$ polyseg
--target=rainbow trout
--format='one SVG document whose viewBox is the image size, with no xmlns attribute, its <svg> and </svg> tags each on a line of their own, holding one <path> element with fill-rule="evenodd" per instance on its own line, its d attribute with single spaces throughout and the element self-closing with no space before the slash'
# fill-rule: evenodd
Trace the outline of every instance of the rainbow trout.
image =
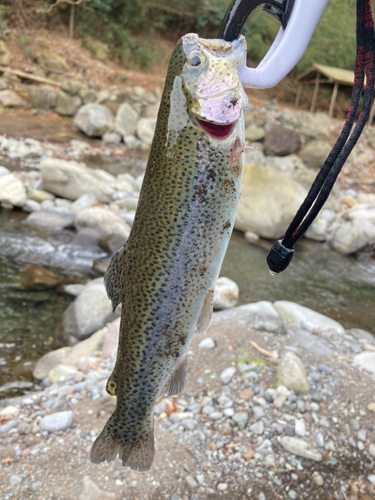
<svg viewBox="0 0 375 500">
<path fill-rule="evenodd" d="M 187 376 L 186 354 L 194 331 L 203 332 L 208 326 L 212 314 L 214 289 L 232 231 L 239 197 L 243 166 L 244 130 L 242 109 L 247 102 L 237 71 L 246 57 L 246 43 L 243 36 L 232 42 L 201 39 L 195 34 L 188 34 L 180 39 L 171 57 L 148 163 L 132 230 L 126 245 L 113 256 L 105 277 L 106 290 L 114 308 L 122 302 L 120 334 L 116 364 L 107 384 L 107 393 L 117 396 L 115 411 L 92 446 L 91 459 L 93 463 L 114 460 L 118 455 L 124 465 L 136 470 L 149 470 L 154 458 L 153 413 L 155 402 L 163 394 L 178 394 L 184 389 Z"/>
</svg>

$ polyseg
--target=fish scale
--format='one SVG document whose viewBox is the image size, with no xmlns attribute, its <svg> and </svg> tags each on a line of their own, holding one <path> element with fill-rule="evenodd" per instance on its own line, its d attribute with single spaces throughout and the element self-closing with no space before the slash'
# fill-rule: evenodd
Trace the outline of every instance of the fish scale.
<svg viewBox="0 0 375 500">
<path fill-rule="evenodd" d="M 113 460 L 118 455 L 125 465 L 137 470 L 149 470 L 154 458 L 153 413 L 156 400 L 164 392 L 170 395 L 184 390 L 187 375 L 186 354 L 194 331 L 207 328 L 212 312 L 214 288 L 232 231 L 239 196 L 242 173 L 242 156 L 244 133 L 242 110 L 245 99 L 237 72 L 246 52 L 245 39 L 233 43 L 201 39 L 191 33 L 180 40 L 172 55 L 157 121 L 156 129 L 132 230 L 125 247 L 114 255 L 105 277 L 106 288 L 115 308 L 121 301 L 122 307 L 119 344 L 116 363 L 107 385 L 108 392 L 117 397 L 116 409 L 92 447 L 91 458 L 94 463 Z M 216 82 L 212 97 L 222 104 L 214 111 L 199 97 L 200 87 L 208 85 L 215 70 L 218 78 L 230 72 L 230 78 L 220 86 L 219 97 Z M 219 140 L 214 138 L 200 126 L 200 119 L 219 124 L 227 108 L 229 117 L 228 136 Z M 202 68 L 189 67 L 189 61 L 198 54 Z M 228 95 L 235 99 L 228 109 Z M 205 102 L 209 91 L 205 88 Z"/>
</svg>

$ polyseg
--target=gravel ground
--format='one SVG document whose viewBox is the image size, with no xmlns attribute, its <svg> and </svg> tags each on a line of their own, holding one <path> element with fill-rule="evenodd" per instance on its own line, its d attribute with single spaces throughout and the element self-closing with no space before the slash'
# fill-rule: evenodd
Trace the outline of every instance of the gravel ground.
<svg viewBox="0 0 375 500">
<path fill-rule="evenodd" d="M 159 400 L 155 409 L 156 456 L 153 467 L 145 474 L 122 468 L 120 460 L 96 466 L 89 463 L 90 446 L 114 408 L 114 400 L 105 393 L 105 383 L 113 365 L 114 355 L 106 359 L 98 352 L 85 371 L 75 372 L 67 380 L 54 383 L 36 393 L 12 400 L 2 401 L 0 413 L 0 469 L 1 499 L 76 499 L 80 500 L 115 499 L 204 499 L 208 498 L 255 499 L 320 499 L 367 500 L 375 497 L 375 418 L 374 375 L 361 370 L 351 362 L 357 352 L 375 350 L 375 342 L 369 337 L 359 339 L 347 333 L 303 334 L 310 336 L 304 348 L 296 347 L 296 326 L 287 325 L 286 336 L 252 330 L 244 323 L 223 321 L 223 313 L 216 313 L 205 337 L 195 335 L 189 353 L 189 379 L 185 393 L 177 397 Z M 310 388 L 306 395 L 297 395 L 283 386 L 274 387 L 275 374 L 280 359 L 292 355 L 302 358 Z M 273 354 L 262 355 L 251 342 Z M 204 337 L 204 347 L 198 347 Z"/>
</svg>

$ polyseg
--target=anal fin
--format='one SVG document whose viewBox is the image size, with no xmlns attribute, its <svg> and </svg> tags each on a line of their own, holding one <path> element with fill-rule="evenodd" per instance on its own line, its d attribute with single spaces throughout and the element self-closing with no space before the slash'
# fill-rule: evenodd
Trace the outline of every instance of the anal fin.
<svg viewBox="0 0 375 500">
<path fill-rule="evenodd" d="M 126 245 L 125 245 L 113 255 L 111 261 L 107 270 L 104 277 L 104 282 L 108 297 L 109 297 L 112 303 L 113 312 L 119 304 L 123 302 L 124 298 L 124 285 L 126 270 Z"/>
<path fill-rule="evenodd" d="M 210 323 L 213 311 L 214 289 L 215 288 L 211 288 L 208 292 L 203 302 L 199 317 L 196 326 L 196 333 L 203 333 L 207 330 Z"/>
<path fill-rule="evenodd" d="M 163 388 L 160 394 L 166 394 L 170 396 L 179 394 L 184 391 L 186 385 L 187 377 L 187 357 L 185 353 L 184 355 L 179 358 L 173 371 Z"/>
</svg>

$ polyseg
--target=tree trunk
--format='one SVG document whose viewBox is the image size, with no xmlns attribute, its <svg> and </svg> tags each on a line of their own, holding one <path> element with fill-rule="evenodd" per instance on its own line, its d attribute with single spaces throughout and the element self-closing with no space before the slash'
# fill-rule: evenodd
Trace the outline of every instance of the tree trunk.
<svg viewBox="0 0 375 500">
<path fill-rule="evenodd" d="M 75 5 L 71 5 L 70 15 L 69 30 L 69 35 L 70 39 L 73 39 L 74 37 L 75 16 Z"/>
</svg>

